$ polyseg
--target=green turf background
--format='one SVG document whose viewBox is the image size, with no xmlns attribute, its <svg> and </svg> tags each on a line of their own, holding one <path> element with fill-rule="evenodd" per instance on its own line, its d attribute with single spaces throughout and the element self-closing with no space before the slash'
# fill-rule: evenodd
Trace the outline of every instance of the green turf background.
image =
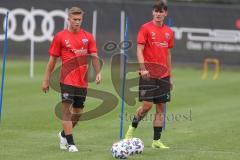
<svg viewBox="0 0 240 160">
<path fill-rule="evenodd" d="M 152 123 L 150 120 L 150 116 L 154 109 L 140 125 L 136 132 L 136 137 L 140 138 L 144 141 L 145 147 L 143 154 L 131 157 L 128 159 L 149 160 L 235 160 L 240 159 L 240 97 L 240 72 L 227 70 L 221 71 L 219 78 L 214 81 L 210 78 L 205 80 L 200 79 L 202 71 L 201 70 L 186 68 L 174 68 L 174 89 L 172 93 L 172 102 L 168 104 L 167 112 L 169 118 L 167 122 L 167 126 L 162 136 L 162 140 L 172 148 L 169 150 L 157 150 L 151 149 L 152 134 Z M 0 124 L 0 160 L 89 160 L 112 160 L 110 150 L 112 143 L 118 140 L 119 134 L 119 123 L 120 101 L 118 107 L 113 111 L 99 118 L 84 122 L 80 122 L 74 131 L 75 140 L 80 152 L 76 153 L 70 153 L 59 150 L 57 134 L 61 128 L 60 120 L 54 114 L 54 107 L 59 98 L 58 93 L 52 90 L 47 94 L 41 93 L 41 82 L 45 68 L 46 62 L 36 62 L 35 67 L 35 75 L 33 79 L 29 79 L 29 62 L 19 61 L 7 61 L 6 76 L 2 115 L 2 120 Z M 110 79 L 110 71 L 109 66 L 105 65 L 103 69 L 103 82 L 96 88 L 110 92 L 116 95 Z M 86 109 L 89 110 L 95 107 L 99 102 L 94 99 L 89 99 L 86 104 Z M 129 115 L 134 113 L 139 103 L 135 106 L 126 106 L 125 112 Z M 130 122 L 129 117 L 124 119 L 124 129 L 126 132 L 127 127 Z M 94 84 L 89 87 L 96 87 Z"/>
</svg>

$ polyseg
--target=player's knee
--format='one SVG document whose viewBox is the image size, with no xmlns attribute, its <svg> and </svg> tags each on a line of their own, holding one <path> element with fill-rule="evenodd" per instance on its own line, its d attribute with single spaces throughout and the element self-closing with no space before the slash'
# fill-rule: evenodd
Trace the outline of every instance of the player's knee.
<svg viewBox="0 0 240 160">
<path fill-rule="evenodd" d="M 83 109 L 81 108 L 72 108 L 72 112 L 71 113 L 75 115 L 80 115 L 83 111 Z"/>
<path fill-rule="evenodd" d="M 164 104 L 162 103 L 158 104 L 156 106 L 156 113 L 163 113 L 164 111 Z"/>
<path fill-rule="evenodd" d="M 143 106 L 143 110 L 148 112 L 152 107 L 152 103 L 144 103 Z"/>
</svg>

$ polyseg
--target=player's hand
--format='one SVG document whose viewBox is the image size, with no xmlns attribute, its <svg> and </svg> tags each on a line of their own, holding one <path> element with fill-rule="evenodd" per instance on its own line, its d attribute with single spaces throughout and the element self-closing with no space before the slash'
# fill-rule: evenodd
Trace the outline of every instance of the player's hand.
<svg viewBox="0 0 240 160">
<path fill-rule="evenodd" d="M 98 73 L 96 76 L 95 82 L 97 83 L 95 84 L 100 84 L 101 80 L 101 73 Z"/>
<path fill-rule="evenodd" d="M 146 80 L 149 80 L 150 76 L 149 71 L 147 70 L 140 70 L 139 72 L 142 78 Z"/>
<path fill-rule="evenodd" d="M 46 93 L 49 91 L 49 81 L 45 80 L 42 82 L 42 91 Z"/>
</svg>

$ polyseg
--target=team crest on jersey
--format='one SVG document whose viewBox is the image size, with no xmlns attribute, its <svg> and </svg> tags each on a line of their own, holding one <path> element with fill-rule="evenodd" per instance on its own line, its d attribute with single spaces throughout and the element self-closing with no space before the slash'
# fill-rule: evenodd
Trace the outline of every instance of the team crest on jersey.
<svg viewBox="0 0 240 160">
<path fill-rule="evenodd" d="M 166 39 L 170 39 L 170 34 L 169 33 L 165 33 L 165 37 Z"/>
<path fill-rule="evenodd" d="M 86 45 L 88 44 L 88 39 L 82 39 L 83 44 Z"/>
<path fill-rule="evenodd" d="M 151 32 L 151 36 L 153 40 L 154 39 L 156 38 L 156 33 L 155 32 Z"/>
</svg>

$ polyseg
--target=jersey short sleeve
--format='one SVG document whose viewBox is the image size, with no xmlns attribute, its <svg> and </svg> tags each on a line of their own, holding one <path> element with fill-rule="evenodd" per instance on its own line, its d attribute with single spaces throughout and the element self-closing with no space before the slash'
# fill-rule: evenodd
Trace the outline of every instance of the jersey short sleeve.
<svg viewBox="0 0 240 160">
<path fill-rule="evenodd" d="M 137 43 L 140 44 L 144 44 L 142 45 L 146 44 L 147 40 L 147 32 L 145 27 L 143 26 L 142 26 L 139 31 L 137 37 Z"/>
<path fill-rule="evenodd" d="M 97 50 L 96 43 L 93 36 L 92 36 L 90 33 L 88 37 L 89 39 L 88 52 L 89 54 L 96 53 L 97 53 Z"/>
<path fill-rule="evenodd" d="M 56 34 L 53 39 L 53 42 L 52 40 L 48 53 L 49 51 L 49 55 L 57 57 L 61 56 L 61 39 L 59 34 Z"/>
</svg>

